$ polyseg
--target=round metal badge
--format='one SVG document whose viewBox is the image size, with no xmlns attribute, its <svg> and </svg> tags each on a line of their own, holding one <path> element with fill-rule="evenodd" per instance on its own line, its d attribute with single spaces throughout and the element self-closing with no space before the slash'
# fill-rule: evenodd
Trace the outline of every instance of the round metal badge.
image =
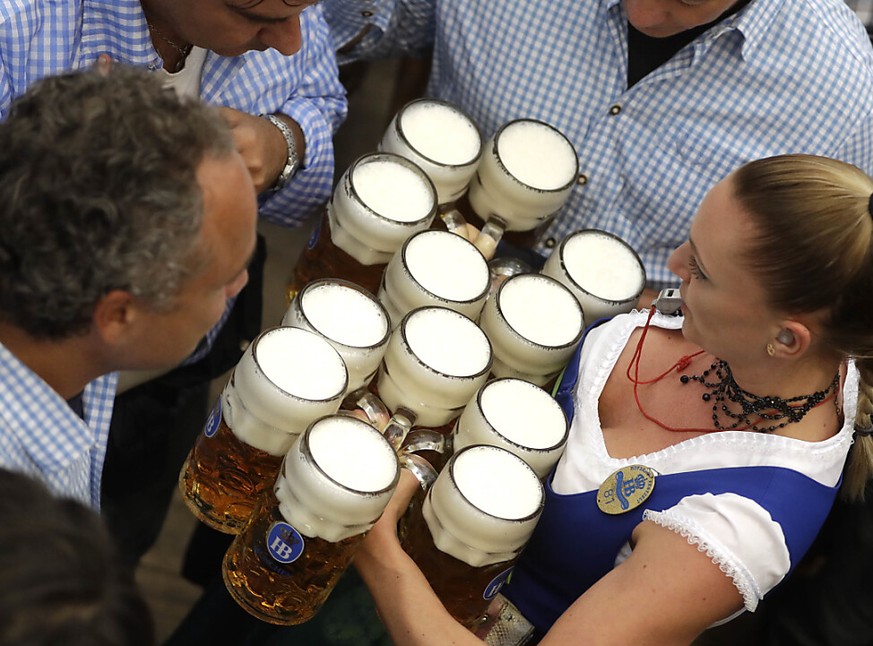
<svg viewBox="0 0 873 646">
<path fill-rule="evenodd" d="M 641 505 L 651 494 L 654 488 L 657 473 L 652 469 L 643 465 L 629 465 L 617 470 L 608 477 L 599 488 L 596 500 L 598 508 L 606 514 L 615 515 L 627 512 Z"/>
</svg>

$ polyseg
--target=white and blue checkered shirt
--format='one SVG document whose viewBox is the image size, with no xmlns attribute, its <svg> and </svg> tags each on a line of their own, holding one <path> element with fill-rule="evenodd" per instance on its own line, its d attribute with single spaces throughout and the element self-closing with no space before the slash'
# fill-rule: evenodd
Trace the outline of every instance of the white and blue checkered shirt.
<svg viewBox="0 0 873 646">
<path fill-rule="evenodd" d="M 117 373 L 103 376 L 88 384 L 83 393 L 84 422 L 72 409 L 63 398 L 21 362 L 4 346 L 0 343 L 0 466 L 32 476 L 44 482 L 55 495 L 75 498 L 95 509 L 99 509 L 101 478 L 117 381 Z"/>
<path fill-rule="evenodd" d="M 208 52 L 202 73 L 201 96 L 208 103 L 234 108 L 250 114 L 285 113 L 302 127 L 306 142 L 305 162 L 286 189 L 262 200 L 260 213 L 277 224 L 291 226 L 299 224 L 323 206 L 331 192 L 334 171 L 332 135 L 345 117 L 347 107 L 344 90 L 339 80 L 329 34 L 318 6 L 307 8 L 301 16 L 302 49 L 289 58 L 272 49 L 263 52 L 251 51 L 232 59 Z M 0 117 L 5 117 L 12 100 L 23 93 L 35 81 L 45 76 L 93 65 L 99 55 L 105 53 L 117 61 L 154 70 L 162 67 L 162 61 L 153 46 L 139 0 L 16 0 L 0 4 Z"/>
<path fill-rule="evenodd" d="M 842 0 L 757 0 L 698 37 L 665 64 L 628 89 L 626 16 L 619 0 L 326 0 L 321 4 L 338 48 L 356 37 L 366 23 L 371 28 L 342 61 L 383 56 L 391 52 L 421 50 L 433 44 L 433 69 L 427 94 L 450 101 L 468 111 L 487 137 L 508 120 L 532 116 L 560 128 L 577 147 L 581 175 L 566 207 L 542 237 L 536 249 L 547 255 L 555 243 L 574 230 L 591 227 L 608 230 L 626 239 L 640 252 L 654 287 L 676 282 L 665 266 L 669 253 L 685 239 L 691 218 L 706 191 L 729 172 L 749 160 L 781 153 L 803 152 L 840 158 L 873 173 L 873 49 L 859 20 Z"/>
</svg>

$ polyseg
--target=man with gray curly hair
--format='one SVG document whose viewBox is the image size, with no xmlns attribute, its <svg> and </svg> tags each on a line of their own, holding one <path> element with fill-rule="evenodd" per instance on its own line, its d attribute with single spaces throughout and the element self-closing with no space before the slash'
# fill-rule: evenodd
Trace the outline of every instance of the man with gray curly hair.
<svg viewBox="0 0 873 646">
<path fill-rule="evenodd" d="M 246 284 L 248 262 L 255 248 L 257 203 L 252 180 L 222 118 L 196 100 L 180 100 L 149 73 L 113 65 L 113 69 L 46 78 L 15 102 L 8 119 L 0 125 L 0 465 L 41 478 L 53 492 L 74 497 L 99 509 L 101 476 L 118 370 L 166 368 L 188 356 L 225 311 L 226 302 Z"/>
</svg>

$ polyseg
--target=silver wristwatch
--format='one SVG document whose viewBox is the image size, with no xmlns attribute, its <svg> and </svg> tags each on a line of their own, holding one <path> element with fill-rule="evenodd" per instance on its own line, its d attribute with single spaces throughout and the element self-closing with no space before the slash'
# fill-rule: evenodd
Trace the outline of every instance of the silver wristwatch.
<svg viewBox="0 0 873 646">
<path fill-rule="evenodd" d="M 286 186 L 297 170 L 300 165 L 300 159 L 297 150 L 296 142 L 292 131 L 288 125 L 280 118 L 274 114 L 262 115 L 273 124 L 281 133 L 287 145 L 287 160 L 285 165 L 270 190 L 276 191 L 280 190 Z"/>
</svg>

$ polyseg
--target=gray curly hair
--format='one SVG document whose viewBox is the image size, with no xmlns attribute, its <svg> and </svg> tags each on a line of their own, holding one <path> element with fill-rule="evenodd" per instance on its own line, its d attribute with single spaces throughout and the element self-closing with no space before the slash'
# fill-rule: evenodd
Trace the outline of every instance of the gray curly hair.
<svg viewBox="0 0 873 646">
<path fill-rule="evenodd" d="M 0 125 L 0 318 L 37 338 L 58 340 L 87 332 L 97 301 L 111 290 L 124 289 L 157 310 L 169 310 L 184 280 L 205 262 L 205 251 L 196 244 L 202 220 L 202 194 L 195 173 L 203 158 L 228 156 L 235 150 L 228 128 L 217 112 L 195 100 L 180 100 L 147 71 L 114 65 L 108 74 L 91 71 L 64 74 L 39 81 L 14 103 L 8 119 Z"/>
</svg>

